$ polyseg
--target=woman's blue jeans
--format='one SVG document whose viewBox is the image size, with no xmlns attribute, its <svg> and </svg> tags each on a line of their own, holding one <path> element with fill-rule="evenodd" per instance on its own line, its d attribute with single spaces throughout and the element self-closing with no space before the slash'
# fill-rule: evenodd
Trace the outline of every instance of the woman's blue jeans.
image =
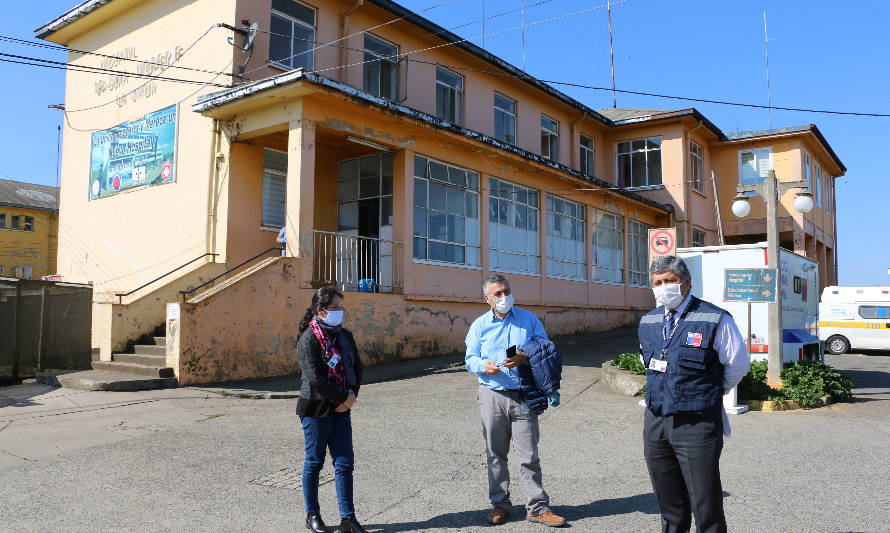
<svg viewBox="0 0 890 533">
<path fill-rule="evenodd" d="M 301 418 L 304 433 L 305 449 L 305 457 L 302 475 L 302 483 L 306 513 L 320 513 L 320 506 L 318 500 L 319 476 L 324 464 L 326 449 L 330 450 L 335 472 L 335 480 L 340 516 L 344 518 L 355 514 L 353 499 L 353 480 L 354 458 L 352 438 L 351 416 L 334 416 L 320 418 L 306 417 Z"/>
</svg>

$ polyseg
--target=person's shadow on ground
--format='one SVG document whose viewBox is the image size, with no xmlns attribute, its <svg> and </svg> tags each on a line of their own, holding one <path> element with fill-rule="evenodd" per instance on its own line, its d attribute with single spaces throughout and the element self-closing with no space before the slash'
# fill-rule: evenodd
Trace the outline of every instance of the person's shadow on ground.
<svg viewBox="0 0 890 533">
<path fill-rule="evenodd" d="M 572 522 L 586 518 L 607 516 L 637 512 L 656 515 L 660 513 L 655 497 L 653 493 L 647 493 L 628 497 L 605 499 L 585 504 L 574 506 L 553 506 L 553 511 L 567 519 L 570 528 Z M 488 526 L 487 520 L 488 508 L 481 510 L 465 511 L 442 514 L 422 521 L 385 524 L 365 524 L 365 528 L 374 533 L 396 533 L 429 529 L 434 528 L 461 528 L 481 526 Z M 521 506 L 514 506 L 510 512 L 510 521 L 525 520 L 525 509 Z"/>
</svg>

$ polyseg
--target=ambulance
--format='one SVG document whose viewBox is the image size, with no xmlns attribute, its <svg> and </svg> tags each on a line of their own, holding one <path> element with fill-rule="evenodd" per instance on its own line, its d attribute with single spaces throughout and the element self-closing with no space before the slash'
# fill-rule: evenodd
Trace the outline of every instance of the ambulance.
<svg viewBox="0 0 890 533">
<path fill-rule="evenodd" d="M 833 354 L 844 354 L 853 349 L 882 350 L 890 350 L 890 287 L 850 287 L 828 286 L 823 291 L 820 306 L 819 339 L 824 342 L 827 350 Z"/>
</svg>

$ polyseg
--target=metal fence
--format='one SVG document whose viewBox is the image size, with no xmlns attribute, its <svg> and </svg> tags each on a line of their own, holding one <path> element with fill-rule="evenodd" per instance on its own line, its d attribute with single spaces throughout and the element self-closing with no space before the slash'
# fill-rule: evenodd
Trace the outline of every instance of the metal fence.
<svg viewBox="0 0 890 533">
<path fill-rule="evenodd" d="M 24 377 L 29 377 L 45 369 L 89 369 L 91 360 L 91 317 L 93 293 L 93 286 L 57 282 L 0 278 L 0 381 L 14 381 Z"/>
<path fill-rule="evenodd" d="M 313 286 L 333 285 L 345 291 L 399 293 L 403 292 L 403 244 L 393 241 L 328 232 L 314 231 L 313 245 Z"/>
</svg>

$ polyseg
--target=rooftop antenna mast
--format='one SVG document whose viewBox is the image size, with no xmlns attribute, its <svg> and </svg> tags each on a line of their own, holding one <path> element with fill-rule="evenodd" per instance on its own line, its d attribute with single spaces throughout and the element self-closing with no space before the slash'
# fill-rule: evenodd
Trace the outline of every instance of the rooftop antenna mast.
<svg viewBox="0 0 890 533">
<path fill-rule="evenodd" d="M 526 69 L 526 62 L 525 39 L 524 9 L 525 0 L 521 0 L 521 5 L 520 14 L 521 20 L 520 24 L 521 34 L 521 51 L 522 57 L 521 61 L 522 65 L 522 70 L 525 71 Z"/>
<path fill-rule="evenodd" d="M 765 47 L 766 69 L 767 94 L 768 98 L 768 117 L 769 129 L 772 129 L 771 104 L 771 88 L 769 72 L 769 61 L 768 42 L 769 42 L 767 26 L 767 14 L 764 10 L 763 14 Z"/>
<path fill-rule="evenodd" d="M 611 4 L 611 0 L 608 0 L 607 5 L 608 22 L 609 32 L 610 48 L 611 70 L 612 91 L 613 99 L 613 108 L 617 108 L 617 98 L 615 80 L 615 72 L 614 53 L 612 31 Z"/>
<path fill-rule="evenodd" d="M 483 0 L 479 3 L 481 3 L 482 15 L 481 19 L 482 31 L 482 47 L 484 50 L 485 46 L 485 32 L 486 34 L 485 27 L 485 0 Z"/>
</svg>

